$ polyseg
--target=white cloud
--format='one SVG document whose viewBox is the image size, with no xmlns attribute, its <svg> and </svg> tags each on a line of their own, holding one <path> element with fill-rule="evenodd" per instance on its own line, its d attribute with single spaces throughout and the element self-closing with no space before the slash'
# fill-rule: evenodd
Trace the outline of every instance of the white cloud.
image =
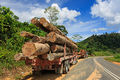
<svg viewBox="0 0 120 80">
<path fill-rule="evenodd" d="M 120 33 L 120 30 L 117 32 Z"/>
<path fill-rule="evenodd" d="M 46 0 L 46 3 L 48 3 L 52 0 Z"/>
<path fill-rule="evenodd" d="M 15 14 L 16 15 L 18 16 L 20 21 L 25 22 L 23 21 L 28 21 L 28 22 L 34 17 L 45 17 L 48 21 L 48 14 L 46 14 L 44 13 L 45 9 L 46 8 L 50 5 L 44 4 L 45 5 L 41 4 L 29 4 L 31 3 L 27 4 L 22 3 L 24 2 L 18 2 L 20 1 L 16 2 L 15 2 L 8 0 L 1 0 L 0 3 L 2 6 L 6 6 L 11 8 L 11 9 Z M 50 6 L 54 7 L 52 6 L 56 7 L 59 11 L 58 18 L 59 16 L 58 22 L 57 20 L 58 24 L 63 24 L 66 20 L 67 22 L 71 21 L 75 21 L 76 19 L 75 18 L 80 15 L 80 12 L 78 12 L 75 10 L 69 10 L 67 7 L 61 8 L 60 7 L 57 3 L 54 3 Z"/>
<path fill-rule="evenodd" d="M 85 32 L 86 33 L 90 32 L 90 30 L 94 28 L 100 24 L 98 21 L 87 21 L 85 22 L 79 21 L 76 22 L 68 24 L 64 24 L 66 27 L 69 33 L 73 34 Z"/>
<path fill-rule="evenodd" d="M 53 6 L 51 7 L 56 7 L 59 11 L 59 15 L 58 13 L 59 20 L 57 21 L 59 24 L 63 24 L 63 22 L 68 21 L 76 21 L 75 17 L 79 16 L 80 14 L 80 12 L 78 12 L 75 10 L 69 10 L 67 7 L 61 8 L 56 4 L 55 3 L 51 5 Z"/>
<path fill-rule="evenodd" d="M 107 24 L 112 25 L 116 25 L 120 24 L 120 0 L 97 0 L 97 4 L 94 4 L 91 9 L 91 14 L 96 17 L 100 17 L 104 19 L 107 23 Z"/>
<path fill-rule="evenodd" d="M 92 32 L 104 31 L 108 29 L 104 28 L 94 28 L 96 29 L 91 29 L 91 33 Z"/>
</svg>

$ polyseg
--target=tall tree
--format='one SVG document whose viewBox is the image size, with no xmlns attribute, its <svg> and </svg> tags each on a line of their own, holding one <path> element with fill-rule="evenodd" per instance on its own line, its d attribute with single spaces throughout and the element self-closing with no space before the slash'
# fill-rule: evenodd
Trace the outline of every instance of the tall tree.
<svg viewBox="0 0 120 80">
<path fill-rule="evenodd" d="M 58 20 L 58 16 L 57 16 L 59 12 L 57 8 L 55 7 L 49 7 L 47 8 L 46 8 L 44 12 L 48 14 L 48 16 L 50 23 L 54 24 L 55 25 L 58 23 L 56 21 Z"/>
<path fill-rule="evenodd" d="M 68 34 L 68 33 L 64 25 L 58 25 L 57 22 L 58 18 L 59 20 L 58 16 L 59 12 L 57 8 L 55 7 L 49 7 L 45 9 L 45 13 L 48 14 L 48 18 L 50 22 L 51 23 L 57 27 L 59 29 L 66 35 Z"/>
</svg>

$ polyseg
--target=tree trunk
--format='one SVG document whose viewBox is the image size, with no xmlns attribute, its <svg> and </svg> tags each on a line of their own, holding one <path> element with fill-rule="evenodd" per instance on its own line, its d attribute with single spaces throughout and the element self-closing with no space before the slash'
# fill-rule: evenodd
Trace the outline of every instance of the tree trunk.
<svg viewBox="0 0 120 80">
<path fill-rule="evenodd" d="M 46 38 L 49 42 L 53 43 L 62 44 L 60 45 L 65 45 L 66 43 L 66 46 L 72 48 L 73 49 L 77 49 L 77 45 L 73 43 L 72 43 L 63 36 L 60 35 L 55 33 L 56 32 L 52 32 L 48 34 Z"/>
<path fill-rule="evenodd" d="M 36 36 L 36 35 L 33 34 L 25 31 L 22 31 L 20 34 L 20 36 L 25 37 L 32 38 Z"/>
<path fill-rule="evenodd" d="M 32 38 L 32 42 L 34 42 L 45 43 L 46 42 L 46 38 L 44 37 L 35 36 Z"/>
<path fill-rule="evenodd" d="M 23 53 L 19 53 L 15 55 L 14 58 L 16 61 L 24 60 L 25 58 L 23 55 Z"/>
<path fill-rule="evenodd" d="M 51 61 L 64 56 L 64 53 L 51 53 L 47 54 L 48 61 L 49 59 Z M 66 57 L 68 55 L 72 55 L 74 53 L 66 53 Z"/>
<path fill-rule="evenodd" d="M 65 37 L 66 38 L 72 43 L 77 44 L 71 40 L 67 37 L 66 36 L 63 32 L 62 32 L 55 26 L 49 23 L 46 19 L 42 17 L 42 18 L 39 19 L 39 20 L 35 18 L 32 19 L 31 22 L 32 23 L 34 24 L 41 29 L 48 33 L 53 32 L 54 32 Z"/>
<path fill-rule="evenodd" d="M 54 53 L 59 52 L 64 52 L 64 46 L 58 45 L 52 45 L 51 47 L 51 51 Z M 70 50 L 67 46 L 66 48 L 66 52 L 70 52 Z"/>
<path fill-rule="evenodd" d="M 27 42 L 23 45 L 22 49 L 23 55 L 27 57 L 34 56 L 36 56 L 44 54 L 50 51 L 50 47 L 47 43 L 45 44 L 40 43 L 36 42 L 36 43 L 31 42 Z"/>
</svg>

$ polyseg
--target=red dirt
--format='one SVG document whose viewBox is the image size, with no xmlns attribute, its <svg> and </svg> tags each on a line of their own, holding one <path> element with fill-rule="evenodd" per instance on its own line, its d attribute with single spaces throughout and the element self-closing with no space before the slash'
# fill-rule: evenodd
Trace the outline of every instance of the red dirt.
<svg viewBox="0 0 120 80">
<path fill-rule="evenodd" d="M 116 64 L 120 66 L 120 62 L 111 62 L 115 64 Z"/>
</svg>

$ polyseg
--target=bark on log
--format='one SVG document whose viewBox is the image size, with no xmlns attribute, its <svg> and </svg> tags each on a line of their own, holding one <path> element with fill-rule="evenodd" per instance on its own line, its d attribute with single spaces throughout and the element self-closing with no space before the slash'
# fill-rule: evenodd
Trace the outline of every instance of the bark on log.
<svg viewBox="0 0 120 80">
<path fill-rule="evenodd" d="M 59 52 L 64 52 L 64 46 L 58 45 L 52 45 L 51 47 L 51 51 L 54 53 Z M 70 52 L 70 50 L 67 46 L 66 48 L 66 52 Z"/>
<path fill-rule="evenodd" d="M 71 40 L 67 37 L 66 36 L 63 32 L 62 32 L 55 26 L 49 23 L 46 19 L 42 17 L 43 18 L 38 19 L 34 18 L 31 20 L 31 23 L 34 24 L 41 29 L 48 33 L 53 32 L 54 32 L 65 37 L 66 38 L 70 41 L 71 41 L 71 43 L 77 44 Z"/>
<path fill-rule="evenodd" d="M 22 31 L 20 34 L 20 36 L 25 37 L 32 38 L 36 36 L 36 35 L 33 34 L 25 31 Z"/>
<path fill-rule="evenodd" d="M 77 45 L 66 39 L 65 37 L 58 34 L 54 32 L 50 32 L 47 36 L 46 38 L 49 42 L 53 43 L 57 43 L 62 45 L 67 44 L 65 45 L 73 49 L 77 49 Z"/>
<path fill-rule="evenodd" d="M 27 57 L 34 56 L 36 56 L 44 54 L 50 51 L 50 47 L 47 43 L 45 44 L 40 43 L 36 42 L 36 43 L 31 42 L 27 42 L 23 45 L 22 49 L 23 55 Z"/>
<path fill-rule="evenodd" d="M 47 59 L 51 61 L 64 56 L 64 53 L 51 53 L 47 54 Z M 72 55 L 74 53 L 66 53 L 66 57 L 68 55 Z"/>
<path fill-rule="evenodd" d="M 24 60 L 25 58 L 23 55 L 23 53 L 19 53 L 15 55 L 14 58 L 16 61 Z"/>
<path fill-rule="evenodd" d="M 32 38 L 32 42 L 34 42 L 45 43 L 46 42 L 46 38 L 44 37 L 42 37 L 36 36 Z"/>
</svg>

